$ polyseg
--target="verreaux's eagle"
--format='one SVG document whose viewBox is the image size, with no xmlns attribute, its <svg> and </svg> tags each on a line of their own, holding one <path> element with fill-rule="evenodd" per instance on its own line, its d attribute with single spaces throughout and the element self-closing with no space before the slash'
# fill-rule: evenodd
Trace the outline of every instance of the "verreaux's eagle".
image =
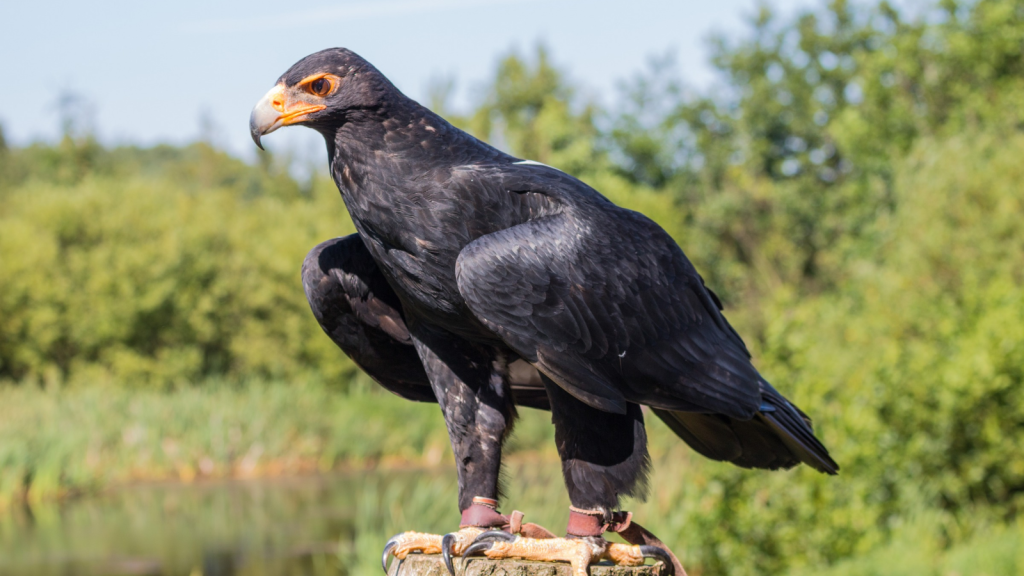
<svg viewBox="0 0 1024 576">
<path fill-rule="evenodd" d="M 331 172 L 358 233 L 321 243 L 306 257 L 301 276 L 313 312 L 327 334 L 376 381 L 401 397 L 439 403 L 449 431 L 459 479 L 460 530 L 445 537 L 405 532 L 390 540 L 385 550 L 401 558 L 411 551 L 466 553 L 572 561 L 578 575 L 591 562 L 605 557 L 626 564 L 664 556 L 657 548 L 607 544 L 600 534 L 631 523 L 617 512 L 621 496 L 642 496 L 649 463 L 641 406 L 647 406 L 692 448 L 707 457 L 753 468 L 784 469 L 802 462 L 833 475 L 839 468 L 813 434 L 808 418 L 759 375 L 743 342 L 721 313 L 721 304 L 670 236 L 644 215 L 618 207 L 583 182 L 552 167 L 515 158 L 471 136 L 402 94 L 371 64 L 347 49 L 322 50 L 301 60 L 284 73 L 251 113 L 250 126 L 254 141 L 284 125 L 301 124 L 319 131 L 326 140 Z M 492 529 L 520 532 L 520 520 L 496 512 L 501 449 L 516 415 L 515 404 L 550 410 L 571 508 L 567 539 L 543 540 L 517 536 L 496 537 Z"/>
</svg>

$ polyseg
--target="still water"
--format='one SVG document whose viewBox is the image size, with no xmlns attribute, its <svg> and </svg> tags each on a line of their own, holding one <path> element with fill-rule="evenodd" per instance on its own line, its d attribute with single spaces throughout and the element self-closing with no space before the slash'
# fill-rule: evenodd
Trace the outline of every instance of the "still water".
<svg viewBox="0 0 1024 576">
<path fill-rule="evenodd" d="M 35 576 L 148 576 L 379 575 L 379 553 L 387 537 L 398 531 L 412 529 L 445 533 L 457 527 L 456 481 L 453 469 L 358 473 L 304 478 L 131 486 L 99 495 L 71 499 L 63 502 L 21 507 L 0 514 L 0 575 Z M 556 465 L 532 466 L 513 490 L 531 503 L 530 509 L 549 512 L 567 507 Z"/>
<path fill-rule="evenodd" d="M 128 487 L 102 495 L 79 498 L 62 503 L 16 509 L 7 515 L 0 526 L 0 573 L 15 575 L 197 575 L 212 576 L 282 574 L 334 575 L 360 571 L 360 541 L 386 538 L 380 530 L 372 538 L 360 536 L 375 528 L 384 528 L 416 509 L 414 524 L 431 524 L 446 513 L 431 501 L 454 503 L 447 495 L 454 492 L 454 475 L 419 471 L 386 474 L 377 473 L 305 478 Z M 394 498 L 398 515 L 388 510 L 387 498 Z M 404 514 L 400 502 L 409 503 Z"/>
</svg>

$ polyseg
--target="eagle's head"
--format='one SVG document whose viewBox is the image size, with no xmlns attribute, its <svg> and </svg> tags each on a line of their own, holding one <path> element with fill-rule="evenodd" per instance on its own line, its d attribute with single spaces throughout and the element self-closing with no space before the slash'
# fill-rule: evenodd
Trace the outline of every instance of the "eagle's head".
<svg viewBox="0 0 1024 576">
<path fill-rule="evenodd" d="M 391 83 L 367 61 L 350 50 L 342 48 L 331 48 L 310 55 L 300 60 L 280 76 L 276 84 L 256 105 L 250 116 L 250 132 L 255 143 L 262 149 L 261 137 L 281 127 L 296 124 L 306 125 L 322 132 L 328 132 L 345 123 L 348 116 L 357 110 L 371 111 L 384 105 L 397 91 Z"/>
</svg>

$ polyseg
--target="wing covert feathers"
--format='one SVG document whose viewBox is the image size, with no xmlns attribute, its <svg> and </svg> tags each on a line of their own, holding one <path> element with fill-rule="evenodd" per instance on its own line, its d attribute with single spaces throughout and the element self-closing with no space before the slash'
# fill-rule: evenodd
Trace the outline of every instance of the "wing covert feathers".
<svg viewBox="0 0 1024 576">
<path fill-rule="evenodd" d="M 623 414 L 627 400 L 669 410 L 715 412 L 742 419 L 753 417 L 760 404 L 759 375 L 750 362 L 746 348 L 721 314 L 716 301 L 673 240 L 662 229 L 642 215 L 605 205 L 578 212 L 569 211 L 546 216 L 478 238 L 463 249 L 456 264 L 457 284 L 471 312 L 520 355 L 577 398 L 595 408 Z"/>
</svg>

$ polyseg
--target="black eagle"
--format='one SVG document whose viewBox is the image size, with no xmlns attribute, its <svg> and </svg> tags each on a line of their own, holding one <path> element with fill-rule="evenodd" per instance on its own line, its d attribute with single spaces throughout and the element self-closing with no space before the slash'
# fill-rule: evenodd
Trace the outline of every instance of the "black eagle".
<svg viewBox="0 0 1024 576">
<path fill-rule="evenodd" d="M 302 266 L 302 281 L 315 317 L 338 346 L 383 387 L 405 398 L 439 403 L 447 425 L 458 471 L 460 530 L 444 537 L 404 532 L 388 542 L 385 552 L 401 557 L 412 551 L 505 556 L 572 561 L 576 570 L 604 557 L 626 564 L 667 556 L 656 547 L 608 544 L 600 535 L 609 530 L 636 532 L 629 517 L 617 512 L 622 496 L 642 497 L 649 463 L 642 405 L 646 406 L 698 453 L 747 468 L 786 469 L 802 462 L 831 475 L 839 469 L 812 431 L 809 418 L 777 391 L 753 367 L 747 347 L 722 314 L 721 303 L 670 236 L 645 215 L 616 206 L 591 187 L 558 169 L 513 157 L 465 133 L 401 93 L 371 64 L 345 48 L 311 54 L 287 70 L 251 113 L 250 126 L 254 141 L 284 125 L 301 124 L 319 131 L 325 138 L 332 174 L 358 233 L 324 242 L 312 250 Z M 527 537 L 548 535 L 497 511 L 501 449 L 516 416 L 516 404 L 551 411 L 557 447 L 571 504 L 568 538 L 551 541 Z"/>
</svg>

